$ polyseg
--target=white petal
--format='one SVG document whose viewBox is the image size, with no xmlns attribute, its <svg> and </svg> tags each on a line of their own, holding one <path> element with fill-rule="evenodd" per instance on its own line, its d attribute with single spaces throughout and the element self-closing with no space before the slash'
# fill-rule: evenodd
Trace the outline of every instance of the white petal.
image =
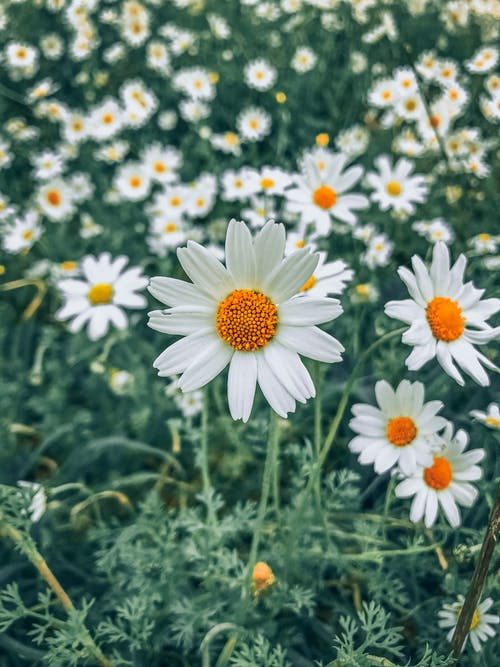
<svg viewBox="0 0 500 667">
<path fill-rule="evenodd" d="M 199 331 L 177 341 L 164 350 L 153 362 L 153 367 L 159 370 L 159 376 L 169 376 L 184 372 L 184 371 L 194 359 L 202 353 L 207 343 L 213 341 L 216 337 L 216 335 L 207 331 Z"/>
<path fill-rule="evenodd" d="M 438 502 L 437 497 L 435 492 L 429 491 L 427 495 L 425 510 L 425 525 L 427 528 L 431 527 L 434 523 L 436 519 L 438 510 Z"/>
<path fill-rule="evenodd" d="M 147 303 L 146 298 L 142 295 L 134 293 L 130 291 L 121 291 L 123 292 L 115 293 L 113 299 L 113 303 L 117 305 L 121 305 L 130 308 L 138 308 L 138 309 L 146 307 Z"/>
<path fill-rule="evenodd" d="M 391 301 L 386 304 L 384 310 L 386 315 L 392 318 L 397 319 L 409 324 L 412 324 L 415 320 L 420 319 L 424 316 L 425 311 L 411 299 L 405 299 L 407 300 Z"/>
<path fill-rule="evenodd" d="M 413 499 L 410 511 L 410 520 L 415 523 L 421 520 L 424 514 L 426 504 L 427 494 L 426 488 L 421 490 L 421 491 L 417 493 L 414 499 Z"/>
<path fill-rule="evenodd" d="M 314 298 L 303 296 L 302 297 L 291 299 L 280 305 L 279 310 L 279 320 L 280 324 L 298 326 L 296 325 L 310 326 L 328 322 L 338 317 L 342 312 L 342 308 L 338 299 L 328 298 Z"/>
<path fill-rule="evenodd" d="M 465 382 L 453 363 L 452 357 L 447 344 L 442 342 L 443 341 L 438 341 L 436 348 L 436 354 L 438 361 L 447 374 L 451 376 L 459 385 L 464 386 Z"/>
<path fill-rule="evenodd" d="M 434 295 L 447 294 L 448 292 L 449 281 L 450 263 L 449 252 L 446 243 L 441 241 L 436 243 L 434 247 L 432 264 L 430 270 L 430 275 L 434 289 Z"/>
<path fill-rule="evenodd" d="M 99 306 L 92 309 L 92 315 L 88 327 L 88 334 L 90 339 L 94 341 L 104 336 L 108 332 L 110 320 L 109 313 L 106 306 Z"/>
<path fill-rule="evenodd" d="M 297 327 L 285 325 L 280 325 L 277 340 L 282 344 L 300 354 L 315 360 L 331 363 L 341 361 L 341 354 L 344 350 L 343 346 L 333 337 L 316 327 Z"/>
<path fill-rule="evenodd" d="M 282 303 L 294 295 L 298 293 L 300 289 L 311 276 L 316 268 L 319 258 L 318 253 L 312 253 L 307 249 L 302 249 L 294 252 L 287 256 L 274 270 L 270 275 L 261 278 L 261 283 L 262 291 L 276 303 Z"/>
<path fill-rule="evenodd" d="M 201 330 L 213 330 L 214 324 L 214 315 L 213 310 L 206 308 L 199 308 L 187 306 L 181 306 L 168 310 L 158 310 L 148 313 L 149 317 L 148 326 L 153 329 L 162 333 L 174 335 L 186 335 L 194 333 Z"/>
<path fill-rule="evenodd" d="M 121 290 L 128 291 L 140 290 L 148 285 L 149 279 L 142 275 L 142 267 L 132 267 L 126 271 L 114 281 L 113 286 L 116 293 Z"/>
<path fill-rule="evenodd" d="M 415 255 L 412 258 L 412 265 L 419 290 L 426 302 L 428 302 L 434 298 L 434 289 L 427 268 L 419 256 Z"/>
<path fill-rule="evenodd" d="M 449 351 L 460 367 L 478 383 L 482 386 L 488 386 L 490 383 L 488 376 L 478 360 L 476 351 L 472 345 L 461 338 L 454 341 L 448 345 Z"/>
<path fill-rule="evenodd" d="M 233 419 L 242 419 L 243 422 L 247 422 L 250 415 L 254 399 L 257 377 L 257 362 L 256 355 L 252 353 L 246 352 L 235 351 L 231 359 L 228 376 L 228 399 L 230 411 Z"/>
<path fill-rule="evenodd" d="M 413 371 L 418 370 L 431 359 L 436 356 L 436 340 L 433 338 L 425 344 L 416 346 L 406 360 L 406 365 L 408 369 Z"/>
<path fill-rule="evenodd" d="M 216 337 L 206 344 L 203 351 L 186 369 L 178 381 L 179 388 L 184 392 L 193 391 L 202 387 L 209 382 L 223 370 L 229 362 L 235 350 Z"/>
<path fill-rule="evenodd" d="M 86 296 L 91 286 L 86 282 L 80 280 L 70 279 L 60 280 L 57 285 L 59 289 L 69 296 Z"/>
<path fill-rule="evenodd" d="M 265 359 L 262 353 L 256 354 L 257 362 L 257 373 L 258 383 L 268 403 L 275 412 L 282 417 L 286 418 L 289 412 L 294 412 L 296 405 L 294 399 L 277 378 L 272 371 L 269 365 Z"/>
<path fill-rule="evenodd" d="M 425 309 L 427 306 L 428 301 L 423 297 L 421 293 L 415 277 L 406 267 L 399 267 L 398 274 L 407 287 L 409 293 L 413 300 L 421 307 Z"/>
<path fill-rule="evenodd" d="M 399 457 L 399 452 L 396 448 L 390 447 L 384 447 L 377 455 L 375 459 L 374 470 L 379 474 L 381 474 L 392 468 L 397 461 Z"/>
<path fill-rule="evenodd" d="M 226 235 L 225 251 L 226 265 L 234 280 L 235 287 L 239 289 L 248 289 L 254 287 L 255 281 L 256 265 L 254 248 L 251 234 L 247 226 L 243 222 L 239 222 L 233 219 L 229 224 Z"/>
<path fill-rule="evenodd" d="M 274 341 L 263 348 L 264 357 L 273 372 L 279 379 L 289 393 L 298 401 L 305 403 L 307 399 L 315 396 L 315 388 L 309 373 L 297 354 L 281 345 L 276 341 Z"/>
<path fill-rule="evenodd" d="M 285 245 L 285 229 L 283 224 L 277 224 L 269 220 L 255 237 L 254 245 L 258 279 L 271 274 L 278 266 L 283 258 Z"/>
<path fill-rule="evenodd" d="M 201 291 L 210 297 L 217 299 L 222 298 L 234 290 L 235 286 L 232 278 L 225 268 L 212 253 L 194 241 L 188 241 L 188 248 L 177 248 L 177 254 L 178 258 L 185 272 Z"/>
<path fill-rule="evenodd" d="M 376 383 L 375 388 L 375 393 L 377 402 L 383 412 L 389 415 L 393 413 L 394 409 L 395 399 L 395 394 L 392 388 L 387 381 L 381 380 Z"/>
<path fill-rule="evenodd" d="M 85 297 L 80 297 L 70 297 L 64 306 L 59 309 L 55 314 L 56 319 L 60 320 L 64 320 L 77 314 L 89 308 L 89 300 Z"/>
<path fill-rule="evenodd" d="M 460 524 L 460 514 L 458 508 L 454 499 L 452 495 L 448 489 L 445 489 L 438 494 L 439 502 L 443 510 L 445 515 L 449 522 L 452 527 L 458 527 Z"/>
<path fill-rule="evenodd" d="M 214 300 L 199 292 L 193 284 L 185 281 L 166 277 L 152 277 L 148 289 L 151 294 L 157 299 L 163 303 L 170 306 L 189 305 L 209 305 Z"/>
<path fill-rule="evenodd" d="M 72 333 L 76 333 L 80 331 L 86 323 L 91 317 L 93 313 L 93 308 L 89 307 L 89 308 L 82 312 L 78 314 L 76 318 L 69 324 L 68 328 Z"/>
</svg>

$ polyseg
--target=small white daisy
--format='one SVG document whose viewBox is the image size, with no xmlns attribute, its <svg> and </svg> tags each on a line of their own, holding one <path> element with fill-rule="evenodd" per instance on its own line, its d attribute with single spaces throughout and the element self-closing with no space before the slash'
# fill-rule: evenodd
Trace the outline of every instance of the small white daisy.
<svg viewBox="0 0 500 667">
<path fill-rule="evenodd" d="M 470 60 L 466 61 L 465 66 L 470 73 L 481 73 L 488 72 L 496 66 L 499 58 L 499 52 L 496 48 L 488 47 L 483 47 L 477 51 Z"/>
<path fill-rule="evenodd" d="M 266 60 L 260 58 L 246 64 L 244 71 L 244 75 L 245 83 L 251 88 L 261 91 L 268 91 L 274 84 L 277 77 L 277 70 Z"/>
<path fill-rule="evenodd" d="M 60 320 L 73 319 L 68 328 L 73 334 L 79 331 L 88 323 L 88 335 L 91 340 L 97 340 L 106 334 L 111 322 L 117 329 L 126 329 L 128 322 L 123 308 L 141 309 L 145 307 L 147 302 L 144 296 L 134 293 L 147 285 L 148 279 L 143 276 L 141 267 L 132 267 L 121 273 L 128 262 L 128 257 L 120 256 L 112 260 L 111 255 L 105 251 L 97 257 L 86 255 L 81 262 L 82 279 L 62 279 L 57 286 L 63 292 L 66 302 L 56 313 L 55 317 Z"/>
<path fill-rule="evenodd" d="M 477 410 L 473 410 L 469 413 L 472 417 L 476 419 L 488 427 L 496 430 L 500 430 L 500 406 L 496 403 L 490 403 L 487 408 L 486 412 Z"/>
<path fill-rule="evenodd" d="M 327 252 L 319 252 L 319 262 L 314 272 L 308 279 L 300 289 L 301 294 L 317 297 L 324 297 L 330 294 L 340 294 L 346 289 L 346 283 L 350 281 L 354 275 L 354 271 L 348 268 L 347 264 L 342 260 L 327 262 Z"/>
<path fill-rule="evenodd" d="M 351 408 L 354 416 L 349 425 L 351 429 L 360 434 L 348 443 L 350 451 L 359 455 L 358 460 L 361 464 L 374 464 L 375 473 L 382 474 L 397 464 L 405 475 L 412 475 L 418 465 L 432 465 L 432 452 L 441 441 L 437 433 L 446 426 L 446 420 L 436 414 L 443 406 L 442 401 L 431 401 L 424 404 L 424 385 L 419 382 L 411 383 L 407 380 L 401 381 L 395 392 L 386 380 L 376 382 L 375 393 L 379 408 L 366 404 L 356 404 Z"/>
<path fill-rule="evenodd" d="M 420 175 L 410 176 L 414 169 L 414 163 L 404 158 L 400 159 L 393 167 L 387 155 L 381 155 L 374 161 L 380 173 L 371 172 L 367 174 L 366 179 L 369 184 L 374 190 L 370 198 L 377 203 L 382 211 L 388 210 L 390 208 L 397 212 L 403 211 L 410 215 L 415 209 L 414 203 L 424 203 L 428 190 L 424 182 L 424 177 Z"/>
<path fill-rule="evenodd" d="M 495 637 L 496 631 L 492 626 L 500 623 L 500 616 L 487 613 L 493 604 L 493 598 L 487 598 L 477 606 L 473 615 L 469 631 L 462 647 L 462 652 L 465 647 L 468 638 L 470 637 L 471 643 L 475 652 L 481 651 L 481 643 L 487 641 L 489 637 Z M 438 613 L 439 618 L 438 625 L 442 628 L 450 628 L 447 636 L 448 642 L 452 639 L 465 599 L 461 594 L 455 603 L 449 604 L 444 604 L 442 608 Z"/>
<path fill-rule="evenodd" d="M 454 364 L 454 361 L 481 386 L 489 385 L 489 379 L 482 365 L 494 370 L 500 371 L 487 357 L 476 350 L 474 345 L 483 345 L 497 338 L 500 333 L 500 327 L 492 328 L 485 322 L 500 309 L 500 298 L 480 299 L 484 291 L 474 288 L 472 282 L 464 283 L 463 277 L 467 261 L 461 254 L 451 269 L 448 248 L 444 242 L 439 242 L 434 245 L 432 265 L 429 271 L 419 256 L 414 255 L 412 259 L 413 273 L 403 266 L 398 269 L 399 275 L 407 287 L 412 299 L 387 302 L 384 312 L 390 317 L 401 320 L 411 325 L 402 337 L 402 342 L 415 348 L 406 360 L 406 367 L 415 372 L 435 356 L 446 373 L 463 386 L 464 380 Z"/>
<path fill-rule="evenodd" d="M 442 435 L 444 443 L 438 451 L 434 452 L 432 466 L 418 466 L 413 476 L 399 483 L 395 490 L 396 496 L 402 498 L 414 496 L 410 512 L 410 521 L 417 522 L 424 518 L 426 527 L 430 527 L 435 523 L 440 505 L 451 527 L 460 526 L 460 514 L 458 506 L 471 507 L 477 498 L 477 489 L 469 482 L 481 479 L 482 471 L 477 465 L 484 457 L 485 453 L 483 449 L 475 449 L 464 453 L 469 439 L 465 431 L 459 429 L 453 437 L 453 426 L 449 421 Z"/>
<path fill-rule="evenodd" d="M 129 163 L 120 166 L 114 178 L 114 185 L 123 198 L 132 201 L 137 201 L 145 199 L 149 193 L 151 185 L 150 175 L 144 165 L 140 163 Z"/>
<path fill-rule="evenodd" d="M 317 62 L 317 57 L 314 51 L 305 45 L 296 49 L 291 61 L 291 66 L 297 73 L 302 74 L 308 72 L 314 68 Z"/>
<path fill-rule="evenodd" d="M 2 247 L 7 252 L 15 254 L 28 251 L 40 237 L 43 230 L 38 220 L 38 214 L 33 211 L 27 212 L 24 218 L 15 218 L 4 226 L 2 230 Z"/>
<path fill-rule="evenodd" d="M 300 214 L 302 223 L 314 223 L 319 234 L 324 235 L 328 234 L 331 228 L 332 217 L 340 220 L 349 224 L 355 224 L 357 220 L 353 210 L 366 209 L 369 205 L 369 200 L 363 195 L 346 192 L 362 177 L 363 170 L 362 166 L 352 166 L 343 171 L 348 161 L 347 157 L 341 154 L 335 154 L 324 151 L 321 162 L 325 161 L 325 170 L 318 169 L 317 160 L 310 154 L 304 155 L 302 174 L 295 178 L 296 185 L 285 192 L 287 200 L 287 209 L 291 212 Z"/>
<path fill-rule="evenodd" d="M 221 264 L 212 253 L 197 243 L 188 240 L 187 248 L 178 249 L 177 254 L 182 267 L 193 283 L 162 277 L 152 278 L 149 289 L 151 294 L 171 308 L 150 312 L 149 326 L 159 332 L 185 336 L 167 348 L 153 363 L 162 377 L 182 373 L 178 386 L 185 392 L 199 389 L 230 365 L 228 379 L 228 400 L 232 417 L 246 422 L 250 415 L 257 383 L 273 410 L 283 417 L 295 409 L 296 401 L 304 402 L 315 394 L 314 386 L 306 368 L 300 359 L 299 354 L 330 363 L 341 361 L 342 344 L 316 326 L 340 316 L 342 309 L 337 299 L 314 299 L 307 296 L 296 298 L 300 288 L 315 269 L 319 257 L 306 249 L 301 249 L 283 259 L 285 240 L 285 226 L 269 221 L 253 239 L 246 224 L 232 220 L 228 226 L 225 251 L 226 267 Z"/>
<path fill-rule="evenodd" d="M 269 134 L 271 129 L 271 117 L 264 109 L 257 107 L 249 107 L 241 112 L 237 117 L 236 124 L 238 131 L 242 139 L 251 142 L 259 141 Z"/>
<path fill-rule="evenodd" d="M 49 181 L 41 187 L 36 195 L 36 201 L 42 212 L 46 216 L 52 221 L 59 222 L 73 215 L 74 211 L 74 198 L 71 187 L 61 179 L 55 179 Z"/>
</svg>

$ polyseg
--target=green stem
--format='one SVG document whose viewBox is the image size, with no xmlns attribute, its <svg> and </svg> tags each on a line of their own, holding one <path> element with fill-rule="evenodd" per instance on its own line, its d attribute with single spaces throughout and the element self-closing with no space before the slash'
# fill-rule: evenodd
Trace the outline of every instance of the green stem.
<svg viewBox="0 0 500 667">
<path fill-rule="evenodd" d="M 364 351 L 357 361 L 347 382 L 336 412 L 325 440 L 317 458 L 297 506 L 297 513 L 295 521 L 293 522 L 287 551 L 291 554 L 299 530 L 301 525 L 304 511 L 312 489 L 317 485 L 320 473 L 324 463 L 332 446 L 349 400 L 352 389 L 360 371 L 367 360 L 377 348 L 389 340 L 402 334 L 408 327 L 402 327 L 387 333 L 382 336 Z"/>
<path fill-rule="evenodd" d="M 278 418 L 275 412 L 271 411 L 269 423 L 268 438 L 266 457 L 263 474 L 260 501 L 250 551 L 248 565 L 248 580 L 251 581 L 253 570 L 256 562 L 260 539 L 262 533 L 270 491 L 274 468 L 277 463 L 277 453 L 279 438 Z"/>
</svg>

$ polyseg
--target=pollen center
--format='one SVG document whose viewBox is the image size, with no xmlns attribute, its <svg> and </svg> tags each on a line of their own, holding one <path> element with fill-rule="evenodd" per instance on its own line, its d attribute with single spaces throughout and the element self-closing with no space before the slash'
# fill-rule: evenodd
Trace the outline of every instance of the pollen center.
<svg viewBox="0 0 500 667">
<path fill-rule="evenodd" d="M 417 434 L 417 429 L 413 420 L 407 416 L 401 416 L 390 419 L 387 425 L 386 432 L 387 437 L 390 442 L 397 447 L 403 447 L 409 445 L 415 438 Z"/>
<path fill-rule="evenodd" d="M 474 630 L 477 628 L 481 621 L 480 615 L 477 609 L 474 612 L 471 622 L 470 626 L 470 630 Z"/>
<path fill-rule="evenodd" d="M 220 337 L 235 349 L 243 351 L 254 351 L 263 347 L 275 336 L 278 322 L 278 310 L 276 305 L 265 295 L 257 291 L 246 289 L 232 291 L 219 305 L 216 318 L 216 330 Z"/>
<path fill-rule="evenodd" d="M 261 186 L 263 189 L 267 189 L 271 188 L 275 185 L 275 181 L 273 179 L 269 178 L 262 178 L 261 181 Z"/>
<path fill-rule="evenodd" d="M 427 319 L 435 338 L 448 342 L 458 339 L 464 333 L 464 325 L 465 319 L 462 315 L 462 311 L 457 302 L 447 297 L 438 296 L 428 303 L 426 314 Z"/>
<path fill-rule="evenodd" d="M 435 457 L 432 466 L 424 469 L 423 477 L 426 485 L 436 490 L 442 490 L 448 487 L 452 480 L 452 471 L 450 463 L 446 458 L 440 457 Z"/>
<path fill-rule="evenodd" d="M 49 190 L 47 193 L 46 197 L 49 203 L 54 206 L 57 206 L 61 204 L 61 197 L 60 193 L 56 190 Z"/>
<path fill-rule="evenodd" d="M 402 187 L 400 182 L 395 180 L 393 181 L 389 181 L 386 185 L 386 190 L 389 195 L 394 196 L 398 196 L 400 195 L 402 191 Z"/>
<path fill-rule="evenodd" d="M 310 290 L 316 284 L 317 280 L 314 274 L 313 273 L 310 277 L 299 290 L 300 292 L 304 292 Z"/>
<path fill-rule="evenodd" d="M 98 305 L 107 304 L 111 302 L 114 292 L 112 285 L 108 283 L 97 283 L 91 287 L 87 294 L 88 299 L 92 305 Z"/>
<path fill-rule="evenodd" d="M 326 210 L 334 206 L 337 200 L 337 195 L 333 188 L 327 185 L 321 185 L 314 191 L 313 196 L 313 200 L 316 205 L 321 208 Z"/>
</svg>

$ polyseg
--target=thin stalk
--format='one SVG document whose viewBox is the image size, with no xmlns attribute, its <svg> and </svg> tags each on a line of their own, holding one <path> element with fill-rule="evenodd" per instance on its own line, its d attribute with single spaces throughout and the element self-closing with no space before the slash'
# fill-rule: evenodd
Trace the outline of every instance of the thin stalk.
<svg viewBox="0 0 500 667">
<path fill-rule="evenodd" d="M 301 495 L 297 508 L 297 515 L 290 533 L 290 539 L 287 550 L 290 554 L 298 532 L 301 525 L 303 514 L 312 489 L 317 485 L 320 473 L 324 463 L 332 446 L 349 400 L 352 389 L 360 371 L 367 360 L 375 350 L 389 340 L 402 334 L 406 330 L 406 326 L 386 333 L 364 351 L 357 361 L 347 382 L 336 412 L 327 435 L 314 466 L 308 479 L 307 484 Z"/>
<path fill-rule="evenodd" d="M 278 416 L 271 409 L 269 424 L 267 449 L 262 480 L 261 494 L 254 533 L 253 534 L 248 563 L 248 580 L 251 581 L 253 571 L 257 558 L 259 544 L 263 528 L 274 470 L 278 458 L 277 453 L 279 438 Z"/>
<path fill-rule="evenodd" d="M 41 554 L 32 543 L 25 539 L 20 531 L 11 525 L 5 520 L 0 511 L 0 535 L 7 537 L 15 543 L 36 568 L 41 576 L 54 593 L 65 611 L 69 614 L 75 610 L 74 604 L 56 577 L 51 570 Z M 112 667 L 112 663 L 106 659 L 100 649 L 95 643 L 86 627 L 85 632 L 84 644 L 92 655 L 102 667 Z"/>
<path fill-rule="evenodd" d="M 202 667 L 210 667 L 210 644 L 215 637 L 222 632 L 239 630 L 238 626 L 230 622 L 225 622 L 217 625 L 210 629 L 203 639 L 200 646 L 200 650 L 202 657 Z"/>
<path fill-rule="evenodd" d="M 488 570 L 500 531 L 500 487 L 497 491 L 497 497 L 489 518 L 488 525 L 474 573 L 457 622 L 451 642 L 454 657 L 458 658 L 462 650 L 467 635 L 470 630 L 471 622 L 481 596 Z"/>
</svg>

